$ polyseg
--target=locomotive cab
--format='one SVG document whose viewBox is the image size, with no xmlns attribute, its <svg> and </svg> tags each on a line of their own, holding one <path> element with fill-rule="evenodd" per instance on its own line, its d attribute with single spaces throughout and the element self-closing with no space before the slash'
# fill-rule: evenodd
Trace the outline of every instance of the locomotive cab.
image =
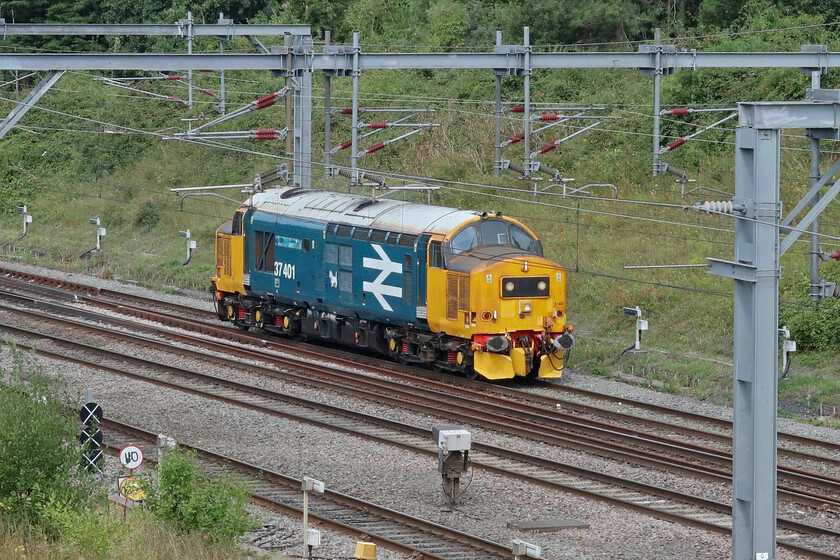
<svg viewBox="0 0 840 560">
<path fill-rule="evenodd" d="M 445 298 L 429 298 L 430 325 L 436 316 L 438 324 L 432 326 L 449 335 L 471 341 L 463 359 L 476 374 L 491 380 L 522 376 L 561 377 L 565 353 L 572 346 L 571 327 L 566 325 L 566 270 L 542 256 L 542 247 L 534 234 L 523 225 L 513 220 L 496 215 L 484 214 L 447 236 L 436 246 L 432 244 L 429 251 L 441 251 L 441 259 L 430 256 L 429 282 L 430 292 L 445 293 Z M 436 262 L 441 265 L 437 271 L 430 267 Z"/>
<path fill-rule="evenodd" d="M 243 223 L 246 210 L 241 209 L 236 212 L 234 219 L 223 224 L 216 230 L 216 275 L 211 280 L 215 293 L 215 299 L 217 306 L 217 313 L 220 319 L 233 321 L 239 318 L 239 310 L 235 305 L 220 306 L 225 295 L 234 294 L 246 295 L 244 278 L 245 274 L 244 247 L 244 230 Z"/>
</svg>

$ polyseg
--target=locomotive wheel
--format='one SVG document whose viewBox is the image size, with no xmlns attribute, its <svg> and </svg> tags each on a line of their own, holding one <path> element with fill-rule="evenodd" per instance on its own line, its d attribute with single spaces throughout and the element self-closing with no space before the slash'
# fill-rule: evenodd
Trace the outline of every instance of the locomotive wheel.
<svg viewBox="0 0 840 560">
<path fill-rule="evenodd" d="M 472 366 L 468 366 L 463 370 L 463 374 L 466 379 L 471 380 L 476 380 L 479 376 Z"/>
</svg>

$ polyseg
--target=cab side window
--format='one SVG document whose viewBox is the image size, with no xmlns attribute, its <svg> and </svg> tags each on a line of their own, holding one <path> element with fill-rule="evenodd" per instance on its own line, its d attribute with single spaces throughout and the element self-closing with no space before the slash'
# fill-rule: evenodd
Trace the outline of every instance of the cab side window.
<svg viewBox="0 0 840 560">
<path fill-rule="evenodd" d="M 442 245 L 440 241 L 431 241 L 429 244 L 429 266 L 436 268 L 444 268 L 442 249 Z"/>
<path fill-rule="evenodd" d="M 235 214 L 232 225 L 232 235 L 242 235 L 243 231 L 243 224 L 244 212 L 240 211 Z"/>
</svg>

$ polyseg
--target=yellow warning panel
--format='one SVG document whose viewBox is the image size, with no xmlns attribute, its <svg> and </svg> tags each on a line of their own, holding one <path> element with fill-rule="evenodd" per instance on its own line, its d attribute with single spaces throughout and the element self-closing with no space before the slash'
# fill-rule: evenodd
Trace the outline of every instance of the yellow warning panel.
<svg viewBox="0 0 840 560">
<path fill-rule="evenodd" d="M 513 378 L 515 374 L 512 362 L 510 357 L 506 355 L 486 352 L 475 352 L 473 359 L 473 369 L 480 375 L 489 380 L 508 379 Z"/>
<path fill-rule="evenodd" d="M 554 352 L 556 353 L 541 356 L 540 359 L 539 378 L 558 378 L 562 376 L 564 365 L 562 352 Z"/>
<path fill-rule="evenodd" d="M 364 542 L 360 541 L 356 543 L 356 547 L 354 557 L 357 560 L 376 560 L 376 544 L 369 542 Z"/>
<path fill-rule="evenodd" d="M 122 496 L 133 501 L 143 501 L 148 497 L 146 493 L 143 489 L 140 481 L 134 477 L 120 477 L 119 482 L 119 491 Z"/>
</svg>

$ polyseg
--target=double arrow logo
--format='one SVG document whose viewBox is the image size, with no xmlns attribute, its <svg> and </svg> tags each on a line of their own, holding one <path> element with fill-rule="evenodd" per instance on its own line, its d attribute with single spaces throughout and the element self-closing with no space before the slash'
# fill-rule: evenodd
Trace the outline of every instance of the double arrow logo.
<svg viewBox="0 0 840 560">
<path fill-rule="evenodd" d="M 363 291 L 372 293 L 385 311 L 393 311 L 393 309 L 384 296 L 398 297 L 401 298 L 403 293 L 403 288 L 384 284 L 385 281 L 391 273 L 399 274 L 401 275 L 403 271 L 401 263 L 394 263 L 387 255 L 380 245 L 372 245 L 375 252 L 379 255 L 380 259 L 369 258 L 367 257 L 363 258 L 363 267 L 381 271 L 373 282 L 363 282 Z"/>
</svg>

